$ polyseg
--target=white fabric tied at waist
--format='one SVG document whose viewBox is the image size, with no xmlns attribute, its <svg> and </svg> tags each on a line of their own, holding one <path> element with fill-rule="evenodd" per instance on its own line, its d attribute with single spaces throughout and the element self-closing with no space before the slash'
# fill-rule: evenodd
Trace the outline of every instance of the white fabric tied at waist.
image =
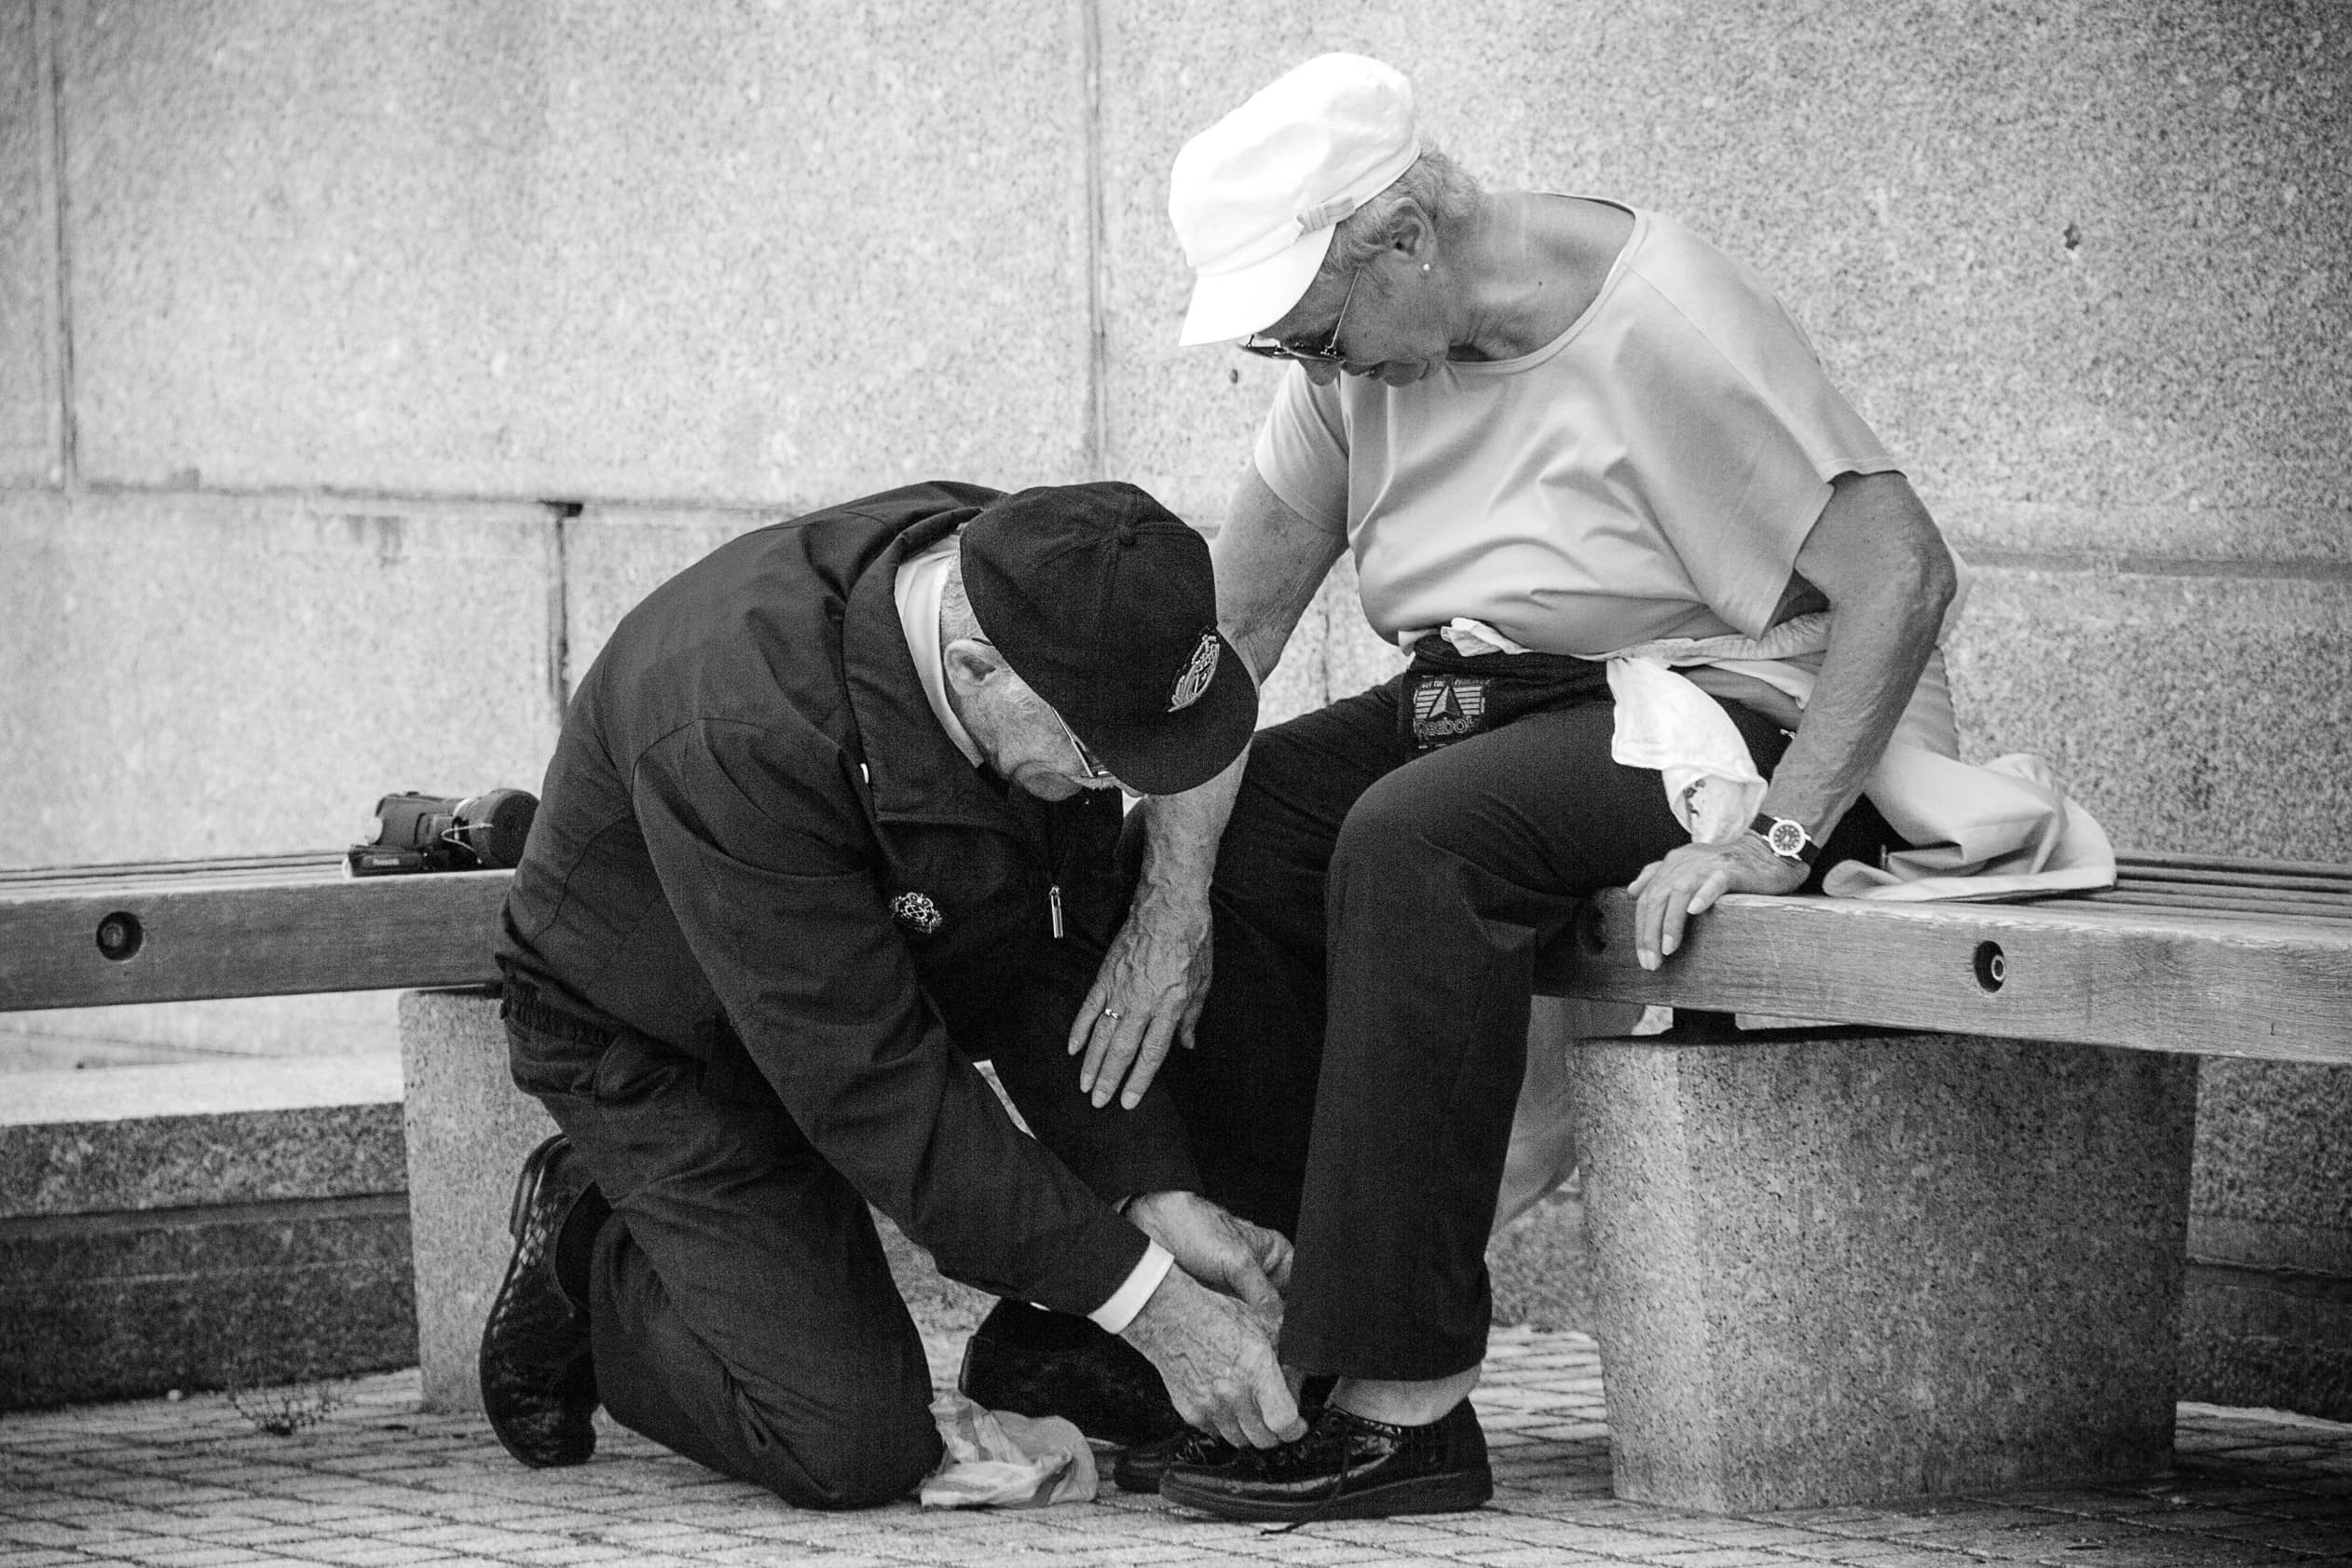
<svg viewBox="0 0 2352 1568">
<path fill-rule="evenodd" d="M 1834 896 L 1895 901 L 1984 900 L 2111 886 L 2116 878 L 2113 846 L 2095 818 L 2061 791 L 2045 761 L 2031 754 L 2011 754 L 1979 766 L 1960 761 L 1956 725 L 1940 648 L 1933 656 L 1864 792 L 1909 848 L 1889 852 L 1882 866 L 1842 861 L 1825 875 L 1824 891 Z M 1791 729 L 1809 699 L 1831 629 L 1829 611 L 1794 617 L 1755 638 L 1736 635 L 1651 641 L 1602 656 L 1616 705 L 1613 760 L 1661 772 L 1671 809 L 1697 843 L 1727 843 L 1747 828 L 1760 808 L 1766 787 L 1735 725 L 1716 699 L 1675 670 L 1702 665 L 1750 677 L 1787 698 L 1787 712 L 1771 715 Z M 1528 650 L 1489 625 L 1461 617 L 1435 632 L 1464 655 Z"/>
</svg>

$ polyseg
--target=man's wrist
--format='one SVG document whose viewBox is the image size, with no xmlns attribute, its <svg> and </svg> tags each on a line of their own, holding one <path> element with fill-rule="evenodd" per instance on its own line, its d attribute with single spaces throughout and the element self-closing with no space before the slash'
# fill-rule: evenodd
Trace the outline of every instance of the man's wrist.
<svg viewBox="0 0 2352 1568">
<path fill-rule="evenodd" d="M 1107 1332 L 1117 1335 L 1125 1330 L 1159 1286 L 1174 1264 L 1174 1256 L 1155 1241 L 1149 1241 L 1144 1254 L 1117 1290 L 1101 1304 L 1087 1314 L 1090 1320 Z"/>
</svg>

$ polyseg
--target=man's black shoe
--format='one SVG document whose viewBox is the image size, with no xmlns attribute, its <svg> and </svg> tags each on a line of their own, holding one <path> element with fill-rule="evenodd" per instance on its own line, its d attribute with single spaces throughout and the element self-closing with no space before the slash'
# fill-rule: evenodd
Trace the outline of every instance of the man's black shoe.
<svg viewBox="0 0 2352 1568">
<path fill-rule="evenodd" d="M 1166 1474 L 1179 1463 L 1197 1469 L 1219 1468 L 1238 1457 L 1238 1450 L 1217 1435 L 1188 1427 L 1181 1432 L 1123 1450 L 1113 1465 L 1112 1477 L 1119 1491 L 1139 1493 L 1159 1493 Z"/>
<path fill-rule="evenodd" d="M 1198 1468 L 1222 1466 L 1238 1456 L 1238 1450 L 1214 1434 L 1188 1428 L 1183 1432 L 1126 1449 L 1116 1457 L 1112 1473 L 1114 1483 L 1123 1492 L 1157 1494 L 1167 1471 L 1179 1463 Z M 1302 1417 L 1311 1425 L 1327 1403 L 1336 1379 L 1326 1374 L 1306 1377 L 1298 1393 L 1298 1406 Z"/>
<path fill-rule="evenodd" d="M 1070 1420 L 1088 1438 L 1124 1445 L 1144 1444 L 1187 1431 L 1156 1370 L 1140 1351 L 1083 1317 L 1043 1311 L 1022 1302 L 1003 1300 L 969 1337 L 958 1384 L 963 1394 L 984 1407 L 1030 1416 L 1059 1415 Z"/>
<path fill-rule="evenodd" d="M 557 1275 L 557 1246 L 567 1220 L 580 1207 L 582 1220 L 598 1220 L 609 1209 L 566 1138 L 558 1134 L 543 1142 L 526 1159 L 509 1216 L 515 1249 L 486 1319 L 480 1349 L 479 1374 L 485 1409 L 495 1435 L 516 1460 L 534 1468 L 570 1466 L 587 1461 L 595 1447 L 593 1415 L 598 1404 L 586 1311 L 567 1293 Z"/>
<path fill-rule="evenodd" d="M 1438 1421 L 1425 1425 L 1398 1425 L 1372 1421 L 1333 1406 L 1326 1409 L 1302 1438 L 1272 1449 L 1238 1451 L 1222 1466 L 1175 1465 L 1164 1476 L 1160 1494 L 1169 1502 L 1228 1520 L 1292 1522 L 1459 1511 L 1476 1508 L 1492 1497 L 1493 1484 L 1484 1437 L 1473 1410 L 1466 1398 Z"/>
</svg>

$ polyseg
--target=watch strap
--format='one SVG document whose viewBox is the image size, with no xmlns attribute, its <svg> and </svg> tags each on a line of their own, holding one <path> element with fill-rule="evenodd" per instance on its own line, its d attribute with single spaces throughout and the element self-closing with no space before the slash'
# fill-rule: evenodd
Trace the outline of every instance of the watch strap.
<svg viewBox="0 0 2352 1568">
<path fill-rule="evenodd" d="M 1761 838 L 1771 852 L 1782 858 L 1795 861 L 1809 866 L 1814 863 L 1820 845 L 1801 825 L 1791 819 L 1759 813 L 1750 825 L 1750 831 Z"/>
</svg>

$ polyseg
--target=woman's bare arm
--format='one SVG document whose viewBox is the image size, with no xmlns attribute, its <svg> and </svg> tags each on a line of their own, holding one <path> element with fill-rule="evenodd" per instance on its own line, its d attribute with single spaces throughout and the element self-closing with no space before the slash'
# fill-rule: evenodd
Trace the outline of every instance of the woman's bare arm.
<svg viewBox="0 0 2352 1568">
<path fill-rule="evenodd" d="M 1900 473 L 1843 474 L 1796 558 L 1795 573 L 1819 589 L 1833 611 L 1831 639 L 1796 736 L 1771 776 L 1761 810 L 1803 824 L 1818 842 L 1844 815 L 1884 751 L 1933 649 L 1957 580 L 1951 558 L 1923 505 Z M 1728 892 L 1788 893 L 1803 882 L 1805 869 L 1773 853 L 1754 835 L 1743 834 L 1728 845 L 1684 845 L 1647 868 L 1635 879 L 1637 956 L 1652 970 L 1679 948 L 1686 922 Z"/>
<path fill-rule="evenodd" d="M 1210 970 L 1209 891 L 1219 842 L 1238 790 L 1247 752 L 1214 779 L 1181 795 L 1147 798 L 1135 809 L 1145 815 L 1145 850 L 1141 881 L 1128 917 L 1073 1025 L 1067 1044 L 1072 1054 L 1084 1053 L 1079 1083 L 1099 1106 L 1115 1095 L 1129 1109 L 1139 1101 L 1174 1043 L 1191 1044 L 1193 1028 L 1206 999 Z M 1306 520 L 1277 497 L 1251 465 L 1237 488 L 1227 521 L 1210 546 L 1216 571 L 1221 628 L 1263 685 L 1346 540 Z"/>
</svg>

